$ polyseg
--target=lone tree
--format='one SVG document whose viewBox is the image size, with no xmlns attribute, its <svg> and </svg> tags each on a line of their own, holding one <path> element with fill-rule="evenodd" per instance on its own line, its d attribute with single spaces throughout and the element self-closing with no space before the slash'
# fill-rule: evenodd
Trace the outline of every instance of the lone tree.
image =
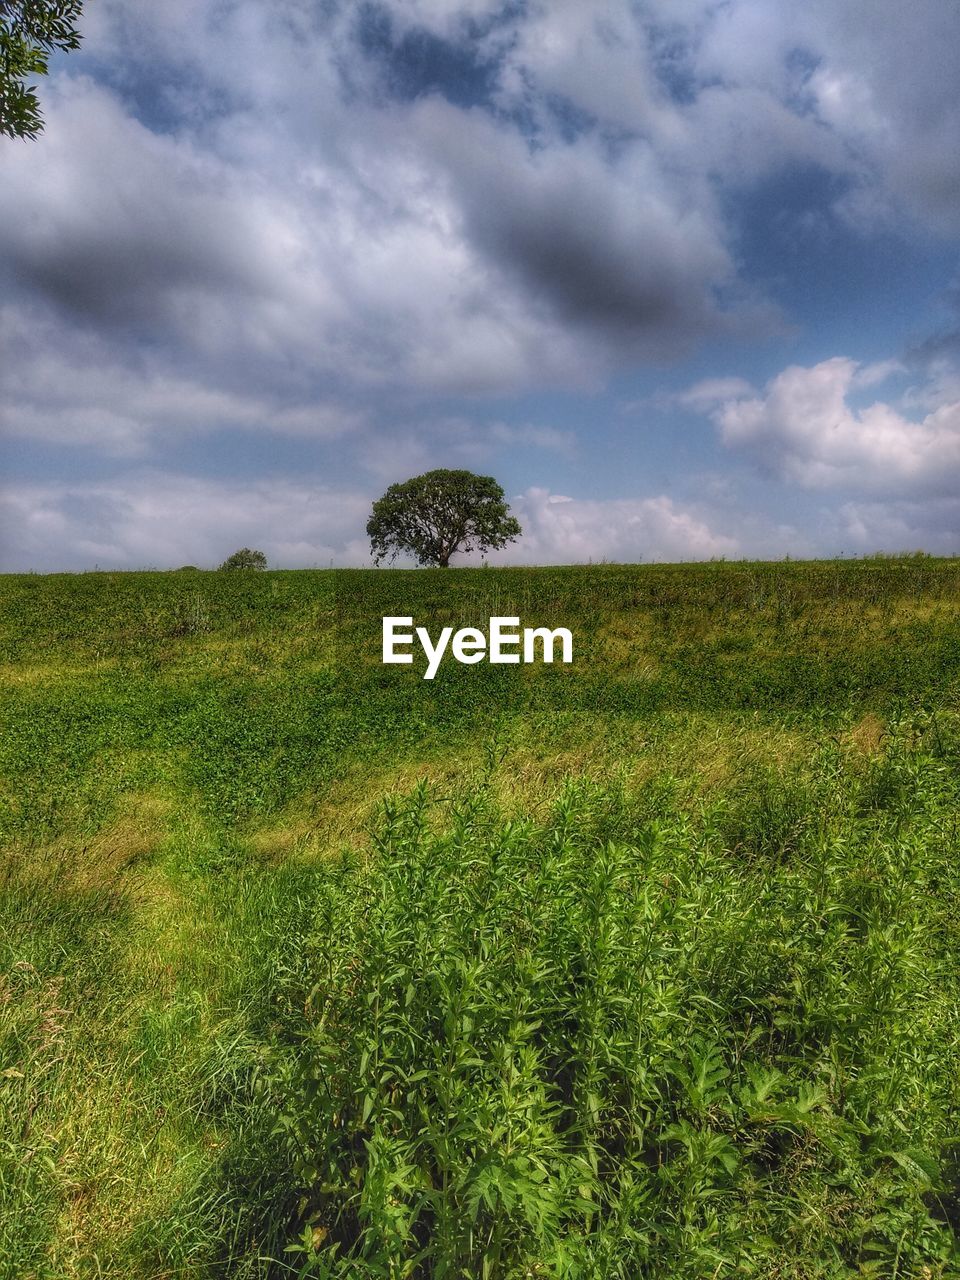
<svg viewBox="0 0 960 1280">
<path fill-rule="evenodd" d="M 29 78 L 47 73 L 49 55 L 58 50 L 72 50 L 79 47 L 80 37 L 77 26 L 82 6 L 81 0 L 0 0 L 0 136 L 15 138 L 34 138 L 41 132 L 43 124 L 34 86 L 26 83 Z"/>
<path fill-rule="evenodd" d="M 498 549 L 519 537 L 522 531 L 518 521 L 510 515 L 501 486 L 491 476 L 480 476 L 465 470 L 438 469 L 391 486 L 380 500 L 375 501 L 367 528 L 375 563 L 395 559 L 399 553 L 412 553 L 421 565 L 447 567 L 452 555 L 459 551 Z"/>
<path fill-rule="evenodd" d="M 262 551 L 245 548 L 236 551 L 225 560 L 220 566 L 220 570 L 263 570 L 267 568 L 267 558 Z"/>
</svg>

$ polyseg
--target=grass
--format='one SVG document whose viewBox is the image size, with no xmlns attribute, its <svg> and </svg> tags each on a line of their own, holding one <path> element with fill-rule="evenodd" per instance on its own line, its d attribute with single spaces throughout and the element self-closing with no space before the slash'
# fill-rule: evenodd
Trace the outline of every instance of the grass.
<svg viewBox="0 0 960 1280">
<path fill-rule="evenodd" d="M 0 1277 L 561 1276 L 949 1277 L 960 1274 L 958 837 L 960 562 L 913 558 L 876 561 L 522 570 L 25 576 L 0 581 Z M 477 624 L 496 612 L 574 630 L 573 667 L 442 667 L 435 681 L 379 662 L 379 617 L 390 612 L 430 626 Z"/>
</svg>

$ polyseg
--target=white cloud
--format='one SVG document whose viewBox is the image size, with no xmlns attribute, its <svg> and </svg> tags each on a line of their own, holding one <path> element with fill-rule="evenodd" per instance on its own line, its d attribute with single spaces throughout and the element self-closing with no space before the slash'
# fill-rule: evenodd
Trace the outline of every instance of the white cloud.
<svg viewBox="0 0 960 1280">
<path fill-rule="evenodd" d="M 687 393 L 689 403 L 706 410 L 714 400 L 711 415 L 726 445 L 750 451 L 763 465 L 784 478 L 810 488 L 847 488 L 855 492 L 880 492 L 905 496 L 912 493 L 941 493 L 954 491 L 960 481 L 960 402 L 944 403 L 916 422 L 881 400 L 858 409 L 847 403 L 851 393 L 873 385 L 892 371 L 890 364 L 862 367 L 846 357 L 835 357 L 808 368 L 793 365 L 770 380 L 761 394 L 738 386 L 728 395 L 723 383 L 700 384 Z"/>
<path fill-rule="evenodd" d="M 878 551 L 892 553 L 923 550 L 933 554 L 960 555 L 960 499 L 949 497 L 919 502 L 895 500 L 881 503 L 847 502 L 840 507 L 837 540 L 851 551 L 867 554 Z"/>
<path fill-rule="evenodd" d="M 187 563 L 212 568 L 240 545 L 259 547 L 276 567 L 300 567 L 355 562 L 356 543 L 369 513 L 369 498 L 353 491 L 337 492 L 305 480 L 219 481 L 145 471 L 106 481 L 32 483 L 0 493 L 0 551 L 4 569 L 73 570 L 100 568 L 165 568 Z"/>
<path fill-rule="evenodd" d="M 553 564 L 606 560 L 626 562 L 694 560 L 741 554 L 738 538 L 713 530 L 702 516 L 678 504 L 666 495 L 630 499 L 588 500 L 552 493 L 544 488 L 532 488 L 510 502 L 524 531 L 522 539 L 512 548 L 487 556 L 491 563 Z"/>
<path fill-rule="evenodd" d="M 713 408 L 719 403 L 737 399 L 750 394 L 753 389 L 751 385 L 746 379 L 735 376 L 727 376 L 701 380 L 688 389 L 668 397 L 660 397 L 660 403 L 666 404 L 671 403 L 701 411 Z"/>
<path fill-rule="evenodd" d="M 370 551 L 364 533 L 373 495 L 355 490 L 340 491 L 306 480 L 221 481 L 200 479 L 155 471 L 139 471 L 113 480 L 33 483 L 0 493 L 1 569 L 63 569 L 173 567 L 186 562 L 212 568 L 239 545 L 260 547 L 276 567 L 368 564 Z M 583 500 L 534 487 L 509 503 L 524 529 L 523 539 L 489 558 L 500 563 L 565 563 L 607 559 L 627 562 L 700 559 L 741 554 L 738 538 L 712 529 L 706 517 L 661 495 L 625 500 Z"/>
</svg>

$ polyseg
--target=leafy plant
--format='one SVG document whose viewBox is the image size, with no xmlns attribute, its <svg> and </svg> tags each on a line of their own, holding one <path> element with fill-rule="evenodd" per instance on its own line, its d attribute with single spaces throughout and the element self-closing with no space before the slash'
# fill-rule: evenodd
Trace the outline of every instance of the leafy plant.
<svg viewBox="0 0 960 1280">
<path fill-rule="evenodd" d="M 35 89 L 25 83 L 31 76 L 47 74 L 49 55 L 58 50 L 68 51 L 79 48 L 80 38 L 77 26 L 81 13 L 81 0 L 6 0 L 0 6 L 0 136 L 33 138 L 42 131 L 42 121 Z"/>
<path fill-rule="evenodd" d="M 346 856 L 327 871 L 313 930 L 301 941 L 314 982 L 269 1075 L 276 1127 L 296 1203 L 287 1255 L 299 1256 L 301 1276 L 694 1276 L 726 1269 L 752 1274 L 840 1275 L 868 1263 L 884 1274 L 940 1274 L 960 1260 L 956 1242 L 926 1197 L 949 1194 L 943 1163 L 949 1121 L 943 1060 L 960 1007 L 955 985 L 928 957 L 923 934 L 904 907 L 901 885 L 940 859 L 922 838 L 902 850 L 884 825 L 863 826 L 847 857 L 823 843 L 792 868 L 777 859 L 730 874 L 727 851 L 714 843 L 711 814 L 696 824 L 677 810 L 639 828 L 625 844 L 603 838 L 604 790 L 570 784 L 545 825 L 502 819 L 484 789 L 461 796 L 438 827 L 422 784 L 407 801 L 385 804 L 370 863 Z M 858 895 L 855 867 L 862 858 L 899 860 L 867 902 Z M 806 1236 L 811 1213 L 819 1222 L 816 1241 Z M 803 1269 L 788 1271 L 783 1260 L 796 1253 Z"/>
</svg>

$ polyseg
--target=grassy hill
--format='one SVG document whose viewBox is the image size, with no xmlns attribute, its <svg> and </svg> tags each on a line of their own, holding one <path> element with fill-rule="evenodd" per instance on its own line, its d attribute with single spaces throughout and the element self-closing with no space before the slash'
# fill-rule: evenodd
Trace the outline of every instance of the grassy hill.
<svg viewBox="0 0 960 1280">
<path fill-rule="evenodd" d="M 960 898 L 960 561 L 914 557 L 841 562 L 487 570 L 104 574 L 0 577 L 0 1277 L 369 1277 L 960 1276 Z M 380 618 L 412 614 L 419 625 L 483 626 L 494 613 L 574 632 L 572 666 L 441 665 L 437 678 L 380 662 Z"/>
</svg>

